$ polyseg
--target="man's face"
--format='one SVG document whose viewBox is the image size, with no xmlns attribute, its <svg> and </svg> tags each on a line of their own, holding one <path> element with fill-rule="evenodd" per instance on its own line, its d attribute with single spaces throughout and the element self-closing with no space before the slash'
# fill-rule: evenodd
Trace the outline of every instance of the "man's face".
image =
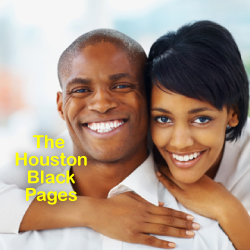
<svg viewBox="0 0 250 250">
<path fill-rule="evenodd" d="M 58 93 L 58 107 L 59 113 L 65 120 L 74 145 L 74 155 L 86 155 L 89 160 L 96 160 L 100 162 L 111 162 L 127 160 L 137 153 L 140 148 L 145 147 L 148 124 L 148 118 L 146 100 L 143 84 L 143 76 L 141 66 L 136 67 L 131 65 L 126 54 L 110 43 L 102 42 L 95 45 L 90 45 L 84 48 L 78 56 L 73 61 L 71 71 L 68 76 L 63 79 L 63 93 Z"/>
</svg>

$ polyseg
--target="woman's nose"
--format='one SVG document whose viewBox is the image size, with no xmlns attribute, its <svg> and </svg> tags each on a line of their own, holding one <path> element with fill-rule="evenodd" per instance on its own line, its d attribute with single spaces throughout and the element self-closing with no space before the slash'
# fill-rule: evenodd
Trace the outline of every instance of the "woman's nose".
<svg viewBox="0 0 250 250">
<path fill-rule="evenodd" d="M 180 150 L 182 149 L 193 145 L 194 141 L 192 137 L 191 132 L 188 126 L 189 125 L 175 125 L 171 138 L 170 143 L 171 146 L 176 148 L 176 149 Z"/>
</svg>

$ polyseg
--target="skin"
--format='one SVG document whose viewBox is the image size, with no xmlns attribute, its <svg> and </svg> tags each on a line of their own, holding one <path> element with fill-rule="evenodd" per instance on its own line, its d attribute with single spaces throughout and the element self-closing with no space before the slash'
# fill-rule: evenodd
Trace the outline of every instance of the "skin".
<svg viewBox="0 0 250 250">
<path fill-rule="evenodd" d="M 139 163 L 146 158 L 146 147 L 145 140 L 148 127 L 148 117 L 146 109 L 146 103 L 145 94 L 143 86 L 142 67 L 136 67 L 132 68 L 125 53 L 116 49 L 111 43 L 100 43 L 94 46 L 88 46 L 74 59 L 71 72 L 68 77 L 64 77 L 62 82 L 63 88 L 63 93 L 59 92 L 58 103 L 59 114 L 65 120 L 74 144 L 74 156 L 83 153 L 87 155 L 89 164 L 103 162 L 127 161 L 127 158 L 134 157 L 140 158 Z M 92 133 L 82 124 L 86 123 L 113 120 L 115 119 L 126 119 L 125 124 L 121 126 L 122 130 L 113 135 L 100 138 L 96 135 Z M 144 147 L 140 147 L 138 154 L 134 153 L 136 146 L 143 142 Z M 129 144 L 133 138 L 134 145 Z M 137 130 L 140 123 L 140 131 Z M 138 165 L 137 161 L 132 165 Z"/>
<path fill-rule="evenodd" d="M 74 187 L 79 195 L 82 195 L 101 198 L 106 198 L 109 190 L 118 184 L 145 160 L 147 156 L 147 149 L 146 138 L 148 127 L 148 118 L 146 106 L 146 102 L 140 68 L 133 69 L 130 64 L 125 53 L 117 50 L 114 46 L 109 43 L 100 43 L 94 46 L 87 46 L 77 58 L 73 62 L 71 73 L 68 77 L 63 79 L 63 93 L 58 92 L 58 112 L 65 121 L 73 142 L 74 156 L 86 155 L 88 159 L 88 166 L 73 166 L 73 172 L 75 173 L 77 185 Z M 125 120 L 124 124 L 110 132 L 101 134 L 90 130 L 85 123 L 112 121 L 113 120 Z M 91 177 L 95 175 L 96 182 L 94 183 Z M 100 186 L 95 184 L 100 182 Z"/>
<path fill-rule="evenodd" d="M 152 92 L 151 125 L 152 138 L 159 151 L 166 161 L 173 176 L 179 181 L 185 183 L 193 183 L 201 178 L 209 169 L 217 171 L 222 154 L 225 138 L 225 133 L 227 124 L 231 124 L 238 125 L 238 120 L 232 109 L 228 112 L 226 106 L 220 111 L 209 103 L 190 98 L 168 91 L 167 93 L 154 86 Z M 198 162 L 193 167 L 187 168 L 181 168 L 176 165 L 176 160 L 172 158 L 172 154 L 183 155 L 189 155 L 195 153 L 202 153 Z"/>
<path fill-rule="evenodd" d="M 206 102 L 194 99 L 168 91 L 164 92 L 154 85 L 152 91 L 151 122 L 151 130 L 153 141 L 168 165 L 168 168 L 164 167 L 159 168 L 161 172 L 157 173 L 159 179 L 170 192 L 187 208 L 206 217 L 217 220 L 236 248 L 238 250 L 248 249 L 250 242 L 249 238 L 250 222 L 250 218 L 244 206 L 220 183 L 216 183 L 213 179 L 217 173 L 223 152 L 225 137 L 225 133 L 227 124 L 232 127 L 237 126 L 238 122 L 238 114 L 232 109 L 228 110 L 225 105 L 221 111 Z M 198 160 L 193 160 L 194 163 L 187 165 L 183 164 L 181 165 L 172 158 L 171 153 L 182 155 L 189 155 L 195 152 L 203 152 L 200 156 Z M 231 218 L 234 218 L 233 224 Z"/>
<path fill-rule="evenodd" d="M 73 166 L 72 171 L 75 175 L 75 183 L 73 187 L 78 194 L 78 199 L 74 203 L 66 201 L 51 206 L 44 202 L 39 202 L 35 199 L 26 213 L 20 227 L 20 231 L 36 230 L 69 227 L 86 226 L 112 238 L 127 242 L 143 244 L 161 248 L 173 248 L 175 244 L 167 241 L 163 241 L 147 234 L 148 233 L 186 238 L 191 238 L 195 234 L 189 229 L 199 229 L 199 225 L 192 222 L 193 217 L 187 214 L 163 207 L 163 203 L 158 207 L 147 202 L 137 195 L 129 193 L 121 194 L 105 200 L 110 189 L 117 185 L 144 161 L 147 157 L 147 145 L 146 140 L 148 128 L 148 119 L 146 99 L 143 84 L 143 67 L 147 57 L 143 58 L 137 67 L 131 65 L 125 53 L 119 50 L 113 45 L 109 43 L 99 43 L 85 47 L 73 61 L 70 73 L 62 79 L 62 92 L 57 93 L 57 103 L 59 115 L 65 120 L 73 143 L 74 156 L 86 155 L 88 159 L 88 166 Z M 90 130 L 86 125 L 95 122 L 102 122 L 112 120 L 124 120 L 123 124 L 110 132 L 101 134 Z"/>
</svg>

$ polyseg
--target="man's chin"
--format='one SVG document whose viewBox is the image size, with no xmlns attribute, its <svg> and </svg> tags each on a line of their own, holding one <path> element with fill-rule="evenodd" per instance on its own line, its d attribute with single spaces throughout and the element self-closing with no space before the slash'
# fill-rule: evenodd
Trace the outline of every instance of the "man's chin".
<svg viewBox="0 0 250 250">
<path fill-rule="evenodd" d="M 107 164 L 116 162 L 121 160 L 122 156 L 119 156 L 121 155 L 114 153 L 116 152 L 110 153 L 105 152 L 101 153 L 101 152 L 99 153 L 92 154 L 88 157 L 87 157 L 89 161 L 97 161 L 98 163 L 102 163 Z"/>
</svg>

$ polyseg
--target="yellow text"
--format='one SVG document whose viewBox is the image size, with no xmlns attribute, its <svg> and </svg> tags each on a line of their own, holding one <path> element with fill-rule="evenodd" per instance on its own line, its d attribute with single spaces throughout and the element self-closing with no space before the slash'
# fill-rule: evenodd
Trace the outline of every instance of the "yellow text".
<svg viewBox="0 0 250 250">
<path fill-rule="evenodd" d="M 57 203 L 58 199 L 60 201 L 66 201 L 67 199 L 70 201 L 76 201 L 77 199 L 76 192 L 74 191 L 69 192 L 69 194 L 66 193 L 68 192 L 62 191 L 58 193 L 56 192 L 58 191 L 49 191 L 46 195 L 46 192 L 42 191 L 38 191 L 37 193 L 37 190 L 33 188 L 27 188 L 26 191 L 26 200 L 29 201 L 29 198 L 36 195 L 37 197 L 35 198 L 39 201 L 48 201 L 46 202 L 50 205 L 53 205 Z"/>
<path fill-rule="evenodd" d="M 62 166 L 66 166 L 68 165 L 73 166 L 77 164 L 79 166 L 81 166 L 82 162 L 82 158 L 83 159 L 83 163 L 85 167 L 87 164 L 87 157 L 85 156 L 78 156 L 77 158 L 73 156 L 66 157 L 64 154 L 65 153 L 61 153 L 60 157 L 57 156 L 50 156 L 52 157 L 46 156 L 40 156 L 39 158 L 36 156 L 32 156 L 28 157 L 27 153 L 23 153 L 25 154 L 23 156 L 19 156 L 19 153 L 16 153 L 16 166 L 19 166 L 19 162 L 22 161 L 23 161 L 24 166 L 28 166 L 26 165 L 28 164 L 32 166 L 35 166 L 39 164 L 42 166 L 47 166 L 51 165 L 54 166 L 58 166 L 60 163 Z"/>
</svg>

